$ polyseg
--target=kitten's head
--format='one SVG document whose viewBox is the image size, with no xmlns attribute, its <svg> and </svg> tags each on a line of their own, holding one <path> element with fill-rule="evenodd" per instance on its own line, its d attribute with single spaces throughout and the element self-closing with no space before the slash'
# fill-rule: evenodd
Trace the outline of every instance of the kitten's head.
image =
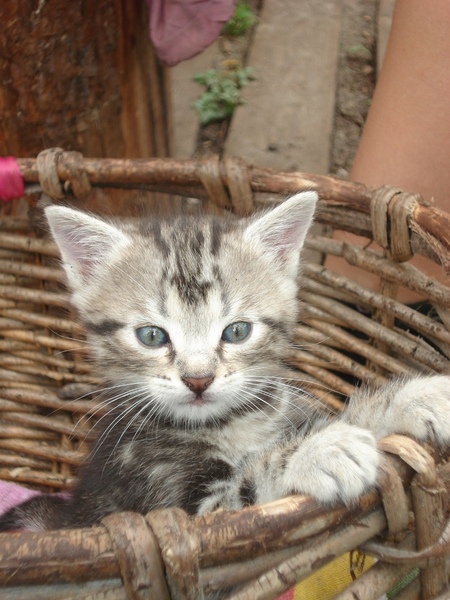
<svg viewBox="0 0 450 600">
<path fill-rule="evenodd" d="M 75 306 L 87 331 L 93 356 L 100 371 L 116 388 L 117 403 L 126 409 L 134 403 L 136 410 L 185 425 L 225 419 L 237 412 L 257 409 L 271 397 L 264 392 L 282 360 L 297 313 L 297 278 L 299 267 L 299 253 L 312 220 L 317 197 L 316 192 L 304 192 L 293 197 L 270 211 L 245 220 L 211 217 L 178 217 L 171 221 L 149 220 L 134 223 L 114 224 L 69 208 L 53 206 L 47 208 L 46 213 L 53 236 L 59 247 Z"/>
</svg>

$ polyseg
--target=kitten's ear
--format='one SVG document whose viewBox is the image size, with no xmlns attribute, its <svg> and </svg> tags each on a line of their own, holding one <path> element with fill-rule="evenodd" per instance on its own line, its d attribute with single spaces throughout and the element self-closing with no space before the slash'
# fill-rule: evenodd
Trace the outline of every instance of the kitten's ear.
<svg viewBox="0 0 450 600">
<path fill-rule="evenodd" d="M 255 240 L 263 244 L 268 252 L 273 255 L 276 259 L 287 271 L 289 275 L 295 278 L 297 274 L 299 262 L 299 255 L 304 243 L 306 235 L 312 223 L 318 197 L 317 193 L 313 191 L 307 191 L 296 194 L 269 212 L 264 213 L 251 222 L 244 235 L 249 240 Z"/>
<path fill-rule="evenodd" d="M 82 286 L 88 284 L 100 265 L 106 262 L 121 248 L 129 243 L 129 239 L 122 231 L 100 219 L 63 206 L 49 206 L 44 210 L 54 239 L 59 248 L 69 283 L 74 291 Z"/>
</svg>

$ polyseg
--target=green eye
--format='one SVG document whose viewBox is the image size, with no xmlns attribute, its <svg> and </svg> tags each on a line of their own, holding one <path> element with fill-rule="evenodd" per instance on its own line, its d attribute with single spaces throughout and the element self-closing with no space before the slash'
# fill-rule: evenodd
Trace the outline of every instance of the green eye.
<svg viewBox="0 0 450 600">
<path fill-rule="evenodd" d="M 169 337 L 167 333 L 162 329 L 158 327 L 154 326 L 144 326 L 136 329 L 136 335 L 139 341 L 146 346 L 151 347 L 159 347 L 164 345 L 169 342 Z"/>
<path fill-rule="evenodd" d="M 252 325 L 248 322 L 235 322 L 226 327 L 223 331 L 221 337 L 222 341 L 229 343 L 237 343 L 245 341 L 250 335 L 252 330 Z"/>
</svg>

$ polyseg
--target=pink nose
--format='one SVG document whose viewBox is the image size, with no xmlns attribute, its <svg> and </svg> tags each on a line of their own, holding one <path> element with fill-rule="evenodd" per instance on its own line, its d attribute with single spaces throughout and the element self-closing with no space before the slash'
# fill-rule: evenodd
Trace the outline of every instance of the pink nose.
<svg viewBox="0 0 450 600">
<path fill-rule="evenodd" d="M 206 377 L 200 378 L 190 377 L 182 378 L 182 380 L 189 389 L 199 396 L 209 387 L 213 380 L 213 377 Z"/>
</svg>

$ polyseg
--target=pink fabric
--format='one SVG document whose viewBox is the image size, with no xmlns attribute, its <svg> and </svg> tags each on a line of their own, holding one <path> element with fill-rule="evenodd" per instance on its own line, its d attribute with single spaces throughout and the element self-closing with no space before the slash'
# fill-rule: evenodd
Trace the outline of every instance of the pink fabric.
<svg viewBox="0 0 450 600">
<path fill-rule="evenodd" d="M 39 495 L 40 492 L 28 489 L 16 484 L 0 480 L 0 515 L 14 506 L 20 504 L 25 501 L 34 496 Z"/>
<path fill-rule="evenodd" d="M 17 484 L 0 480 L 0 514 L 2 514 L 11 508 L 26 501 L 27 500 L 37 495 L 41 495 L 41 492 L 29 489 Z M 67 492 L 57 492 L 55 495 L 68 500 L 72 496 Z"/>
<path fill-rule="evenodd" d="M 294 588 L 291 589 L 285 592 L 280 596 L 279 596 L 277 600 L 294 600 L 294 595 L 295 591 Z"/>
<path fill-rule="evenodd" d="M 172 66 L 199 53 L 214 41 L 219 34 L 225 22 L 231 18 L 234 8 L 234 0 L 147 0 L 149 8 L 150 24 L 150 36 L 159 58 L 165 65 Z"/>
<path fill-rule="evenodd" d="M 14 157 L 0 157 L 0 199 L 7 202 L 24 195 L 24 184 L 17 161 Z"/>
</svg>

